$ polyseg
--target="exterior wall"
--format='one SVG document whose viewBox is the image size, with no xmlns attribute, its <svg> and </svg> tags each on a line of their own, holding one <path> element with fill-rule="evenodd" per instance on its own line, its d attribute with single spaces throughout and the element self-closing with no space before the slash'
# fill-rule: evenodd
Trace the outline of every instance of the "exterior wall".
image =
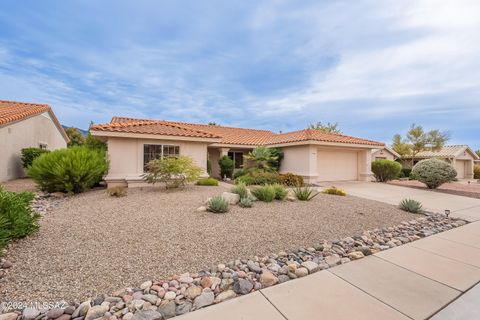
<svg viewBox="0 0 480 320">
<path fill-rule="evenodd" d="M 380 159 L 393 160 L 391 161 L 396 160 L 395 156 L 392 153 L 385 149 L 379 149 L 372 153 L 372 161 L 374 161 Z"/>
<path fill-rule="evenodd" d="M 212 171 L 211 175 L 216 178 L 223 178 L 221 177 L 220 176 L 220 167 L 218 163 L 218 160 L 225 155 L 228 155 L 228 152 L 243 152 L 244 155 L 248 154 L 252 149 L 236 148 L 217 148 L 209 147 L 208 150 L 208 160 L 209 158 L 211 163 L 212 169 Z"/>
<path fill-rule="evenodd" d="M 48 150 L 53 150 L 66 147 L 67 143 L 60 131 L 51 118 L 48 112 L 47 112 L 10 124 L 0 128 L 0 182 L 21 177 L 25 175 L 20 159 L 21 155 L 21 149 L 31 147 L 39 147 L 40 144 L 46 144 Z"/>
<path fill-rule="evenodd" d="M 206 169 L 207 165 L 207 142 L 196 142 L 168 140 L 141 139 L 133 138 L 129 138 L 109 137 L 107 141 L 108 145 L 108 153 L 110 164 L 109 173 L 105 179 L 109 186 L 121 185 L 136 186 L 144 186 L 145 184 L 141 178 L 143 170 L 144 144 L 163 144 L 176 145 L 180 147 L 180 155 L 191 156 L 198 167 L 202 168 L 204 177 L 207 175 Z"/>
<path fill-rule="evenodd" d="M 313 145 L 302 145 L 300 146 L 283 147 L 282 150 L 284 153 L 284 158 L 281 163 L 281 166 L 279 172 L 282 173 L 288 173 L 288 172 L 303 176 L 306 183 L 313 183 L 317 181 L 318 176 L 317 169 L 317 147 Z"/>
</svg>

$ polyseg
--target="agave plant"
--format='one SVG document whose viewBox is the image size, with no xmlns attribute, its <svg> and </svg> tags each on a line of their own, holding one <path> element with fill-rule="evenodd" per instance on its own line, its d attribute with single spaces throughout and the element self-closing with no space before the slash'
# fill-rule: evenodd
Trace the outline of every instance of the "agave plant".
<svg viewBox="0 0 480 320">
<path fill-rule="evenodd" d="M 214 213 L 224 213 L 228 212 L 229 208 L 229 204 L 227 200 L 221 196 L 219 195 L 218 195 L 213 197 L 208 201 L 207 206 L 207 210 Z"/>
<path fill-rule="evenodd" d="M 250 208 L 254 205 L 253 204 L 252 200 L 248 197 L 244 198 L 241 198 L 239 202 L 239 206 L 243 208 Z"/>
<path fill-rule="evenodd" d="M 408 212 L 415 213 L 421 213 L 422 211 L 422 204 L 418 201 L 411 199 L 404 199 L 400 202 L 399 207 L 400 209 Z"/>
<path fill-rule="evenodd" d="M 319 192 L 317 192 L 312 188 L 308 186 L 298 186 L 294 188 L 293 191 L 297 199 L 301 201 L 309 201 L 319 194 Z"/>
</svg>

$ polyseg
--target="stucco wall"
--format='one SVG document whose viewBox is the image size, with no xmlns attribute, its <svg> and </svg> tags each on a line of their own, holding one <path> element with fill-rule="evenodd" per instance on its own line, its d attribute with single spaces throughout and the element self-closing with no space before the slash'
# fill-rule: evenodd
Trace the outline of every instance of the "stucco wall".
<svg viewBox="0 0 480 320">
<path fill-rule="evenodd" d="M 198 167 L 203 168 L 203 174 L 206 175 L 207 149 L 207 143 L 203 142 L 195 142 L 166 140 L 144 139 L 112 137 L 109 137 L 107 141 L 108 147 L 108 153 L 110 164 L 109 172 L 106 179 L 110 186 L 112 181 L 133 180 L 139 180 L 140 176 L 143 172 L 144 144 L 160 144 L 175 145 L 180 147 L 180 154 L 192 157 Z"/>
<path fill-rule="evenodd" d="M 61 133 L 51 118 L 48 112 L 43 113 L 26 119 L 0 128 L 0 181 L 4 181 L 18 178 L 24 176 L 24 171 L 20 159 L 21 153 L 21 149 L 31 147 L 39 147 L 40 143 L 47 144 L 47 150 L 53 150 L 66 147 L 66 142 Z"/>
<path fill-rule="evenodd" d="M 315 182 L 318 176 L 317 169 L 317 147 L 310 145 L 302 145 L 300 146 L 283 147 L 282 150 L 284 153 L 284 158 L 281 163 L 281 166 L 279 172 L 282 173 L 286 173 L 290 172 L 299 175 L 303 176 L 306 182 Z"/>
<path fill-rule="evenodd" d="M 385 149 L 379 149 L 372 153 L 372 161 L 374 161 L 378 159 L 383 159 L 383 158 L 387 160 L 395 160 L 395 156 L 387 150 Z"/>
</svg>

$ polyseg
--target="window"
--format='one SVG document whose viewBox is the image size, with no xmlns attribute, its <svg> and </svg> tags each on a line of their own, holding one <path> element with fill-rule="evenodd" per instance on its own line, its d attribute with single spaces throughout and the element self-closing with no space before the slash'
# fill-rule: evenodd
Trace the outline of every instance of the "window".
<svg viewBox="0 0 480 320">
<path fill-rule="evenodd" d="M 169 145 L 144 144 L 144 167 L 151 161 L 157 159 L 167 156 L 175 156 L 180 154 L 179 150 L 179 146 Z"/>
<path fill-rule="evenodd" d="M 243 167 L 243 152 L 228 152 L 228 157 L 234 161 L 234 167 L 235 169 L 239 169 Z"/>
<path fill-rule="evenodd" d="M 386 160 L 386 157 L 377 157 L 374 159 L 379 160 Z"/>
</svg>

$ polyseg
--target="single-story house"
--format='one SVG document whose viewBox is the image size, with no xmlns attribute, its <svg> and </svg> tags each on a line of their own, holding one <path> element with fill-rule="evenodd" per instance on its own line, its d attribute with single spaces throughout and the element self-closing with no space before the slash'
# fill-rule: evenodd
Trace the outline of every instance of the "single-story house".
<svg viewBox="0 0 480 320">
<path fill-rule="evenodd" d="M 9 101 L 0 100 L 0 182 L 18 178 L 24 176 L 24 172 L 21 161 L 21 149 L 31 147 L 35 147 L 52 150 L 66 147 L 69 140 L 66 134 L 49 105 Z"/>
<path fill-rule="evenodd" d="M 417 154 L 414 159 L 413 164 L 415 164 L 424 159 L 435 158 L 443 159 L 452 165 L 456 169 L 457 173 L 457 179 L 473 179 L 473 173 L 474 161 L 479 160 L 479 156 L 467 145 L 445 145 L 441 150 L 437 151 L 423 151 Z M 402 162 L 407 165 L 411 165 L 411 157 L 403 157 Z"/>
<path fill-rule="evenodd" d="M 377 160 L 391 160 L 393 161 L 399 159 L 401 156 L 396 152 L 393 149 L 386 147 L 382 148 L 376 149 L 372 149 L 372 161 Z"/>
<path fill-rule="evenodd" d="M 260 146 L 281 148 L 285 156 L 281 164 L 280 173 L 290 172 L 303 176 L 306 182 L 313 183 L 321 181 L 356 180 L 371 181 L 371 158 L 372 149 L 384 148 L 384 143 L 338 134 L 327 133 L 313 129 L 308 129 L 284 133 L 274 133 L 273 131 L 167 121 L 114 117 L 109 124 L 98 124 L 90 126 L 90 134 L 107 141 L 110 167 L 106 180 L 110 186 L 120 185 L 127 186 L 143 185 L 142 175 L 146 164 L 151 160 L 162 156 L 182 154 L 192 157 L 198 166 L 202 168 L 206 176 L 208 158 L 212 166 L 212 175 L 218 177 L 220 172 L 217 159 L 226 155 L 233 159 L 237 169 L 243 166 L 243 155 Z"/>
</svg>

